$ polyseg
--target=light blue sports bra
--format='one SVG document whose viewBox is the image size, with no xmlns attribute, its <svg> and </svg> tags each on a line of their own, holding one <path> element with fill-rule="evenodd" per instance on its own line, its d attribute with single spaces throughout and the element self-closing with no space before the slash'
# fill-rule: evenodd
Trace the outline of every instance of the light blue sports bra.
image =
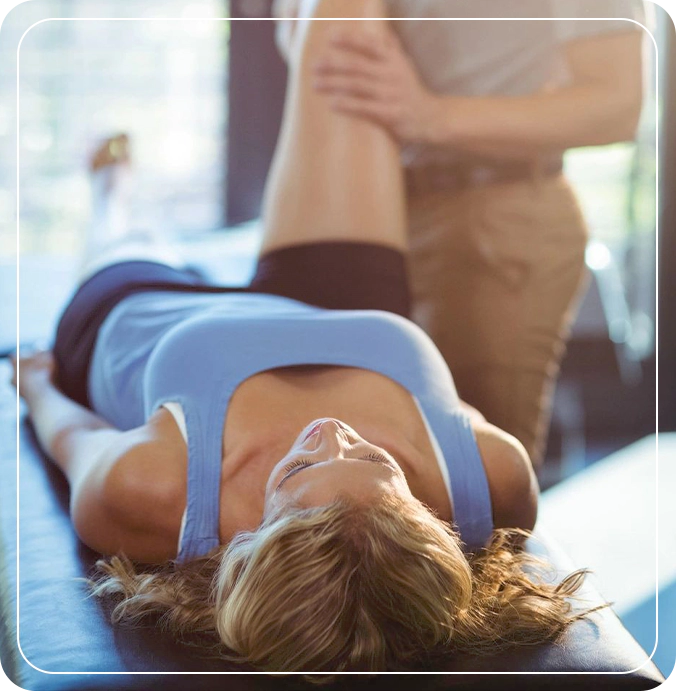
<svg viewBox="0 0 676 691">
<path fill-rule="evenodd" d="M 127 429 L 142 425 L 163 403 L 179 402 L 185 414 L 188 450 L 187 505 L 179 561 L 195 558 L 219 545 L 219 501 L 223 427 L 232 394 L 243 381 L 262 371 L 297 365 L 327 365 L 355 367 L 377 372 L 400 384 L 412 394 L 442 454 L 448 470 L 455 523 L 469 550 L 484 546 L 492 531 L 492 511 L 486 475 L 469 419 L 459 406 L 459 400 L 450 372 L 430 338 L 412 322 L 392 313 L 372 310 L 354 311 L 326 310 L 282 297 L 259 294 L 195 294 L 151 292 L 134 295 L 121 302 L 106 319 L 100 331 L 90 367 L 89 392 L 94 409 L 119 428 Z"/>
</svg>

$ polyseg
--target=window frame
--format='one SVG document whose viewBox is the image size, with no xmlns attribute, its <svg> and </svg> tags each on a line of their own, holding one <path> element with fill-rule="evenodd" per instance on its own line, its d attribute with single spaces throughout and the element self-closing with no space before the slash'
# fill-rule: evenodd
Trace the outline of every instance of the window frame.
<svg viewBox="0 0 676 691">
<path fill-rule="evenodd" d="M 229 109 L 225 160 L 226 164 L 225 219 L 227 227 L 259 218 L 265 182 L 275 149 L 281 123 L 286 89 L 287 68 L 275 44 L 275 22 L 271 20 L 272 3 L 253 3 L 249 0 L 230 0 L 230 24 L 229 71 L 227 94 Z M 259 18 L 265 21 L 245 21 L 253 18 Z"/>
</svg>

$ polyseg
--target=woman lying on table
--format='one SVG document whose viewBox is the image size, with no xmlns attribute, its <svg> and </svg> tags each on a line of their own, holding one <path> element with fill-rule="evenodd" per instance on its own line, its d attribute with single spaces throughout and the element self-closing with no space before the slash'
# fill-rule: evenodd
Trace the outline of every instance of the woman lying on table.
<svg viewBox="0 0 676 691">
<path fill-rule="evenodd" d="M 538 486 L 524 447 L 460 402 L 447 366 L 429 338 L 408 319 L 402 177 L 396 145 L 381 127 L 334 111 L 310 85 L 311 67 L 337 21 L 301 23 L 296 34 L 284 122 L 266 192 L 264 237 L 255 277 L 248 288 L 237 290 L 204 285 L 190 272 L 148 259 L 108 264 L 82 284 L 60 321 L 53 352 L 20 359 L 20 393 L 26 400 L 41 444 L 70 480 L 72 523 L 84 543 L 103 554 L 94 593 L 119 597 L 112 619 L 131 623 L 153 614 L 176 636 L 212 641 L 228 656 L 274 672 L 406 669 L 437 650 L 484 650 L 551 639 L 578 617 L 567 600 L 581 584 L 583 572 L 572 573 L 558 586 L 530 580 L 523 570 L 530 562 L 517 543 L 535 524 Z M 324 0 L 315 4 L 314 16 L 382 16 L 381 0 Z M 389 29 L 381 20 L 350 24 L 380 41 Z"/>
</svg>

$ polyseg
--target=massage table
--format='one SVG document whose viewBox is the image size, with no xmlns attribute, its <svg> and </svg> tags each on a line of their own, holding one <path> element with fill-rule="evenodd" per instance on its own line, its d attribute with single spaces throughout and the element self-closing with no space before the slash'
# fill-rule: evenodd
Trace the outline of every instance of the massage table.
<svg viewBox="0 0 676 691">
<path fill-rule="evenodd" d="M 196 650 L 176 643 L 152 627 L 133 629 L 110 625 L 101 602 L 88 597 L 84 584 L 76 579 L 88 575 L 97 555 L 78 541 L 68 518 L 68 487 L 64 477 L 40 451 L 22 402 L 17 437 L 15 394 L 9 383 L 9 361 L 0 359 L 0 575 L 0 654 L 3 670 L 19 687 L 35 691 L 127 689 L 197 690 L 208 689 L 271 689 L 299 687 L 299 676 L 281 678 L 255 673 L 249 668 L 202 658 Z M 397 685 L 422 691 L 426 689 L 549 689 L 642 690 L 657 687 L 664 678 L 610 608 L 572 626 L 559 641 L 485 656 L 451 655 L 435 662 L 426 675 L 396 675 Z M 528 550 L 547 556 L 562 576 L 575 568 L 552 540 L 543 534 L 528 542 Z M 390 674 L 371 677 L 344 675 L 328 688 L 390 688 L 394 679 Z M 586 585 L 585 596 L 590 604 L 603 601 L 601 595 Z M 17 493 L 17 456 L 20 469 Z"/>
</svg>

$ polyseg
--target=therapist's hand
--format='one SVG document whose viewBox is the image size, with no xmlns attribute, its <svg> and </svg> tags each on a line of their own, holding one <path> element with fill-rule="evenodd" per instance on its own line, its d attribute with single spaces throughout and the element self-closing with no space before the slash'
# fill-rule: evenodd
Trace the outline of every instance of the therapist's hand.
<svg viewBox="0 0 676 691">
<path fill-rule="evenodd" d="M 439 115 L 438 97 L 425 86 L 411 61 L 394 34 L 389 34 L 386 39 L 376 39 L 366 31 L 342 32 L 332 35 L 329 49 L 314 65 L 313 82 L 315 88 L 326 94 L 335 110 L 367 118 L 385 126 L 401 143 L 434 142 Z"/>
</svg>

